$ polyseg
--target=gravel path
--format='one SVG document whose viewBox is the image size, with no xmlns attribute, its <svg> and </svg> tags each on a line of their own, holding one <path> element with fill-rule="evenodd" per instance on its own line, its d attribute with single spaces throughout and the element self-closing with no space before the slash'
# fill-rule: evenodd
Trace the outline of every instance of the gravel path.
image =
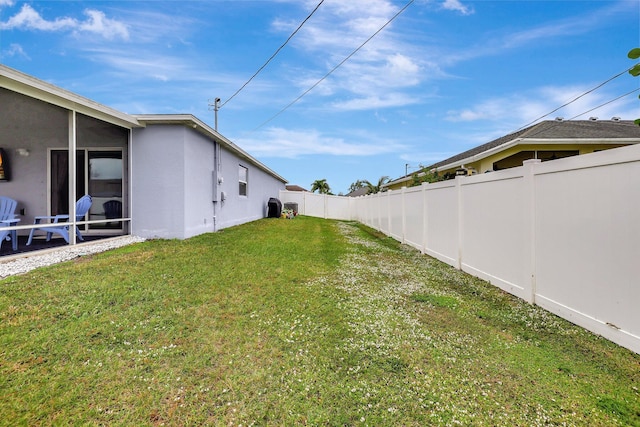
<svg viewBox="0 0 640 427">
<path fill-rule="evenodd" d="M 4 262 L 0 261 L 0 278 L 4 278 L 10 276 L 25 273 L 36 268 L 70 260 L 77 257 L 105 251 L 134 243 L 145 241 L 145 239 L 135 236 L 122 236 L 111 239 L 107 239 L 89 243 L 84 243 L 79 245 L 64 247 L 42 253 L 34 253 L 34 254 Z"/>
</svg>

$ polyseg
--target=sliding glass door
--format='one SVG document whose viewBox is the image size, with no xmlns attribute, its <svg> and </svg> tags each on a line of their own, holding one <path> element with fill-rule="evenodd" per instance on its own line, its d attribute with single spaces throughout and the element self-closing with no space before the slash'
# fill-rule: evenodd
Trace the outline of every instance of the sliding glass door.
<svg viewBox="0 0 640 427">
<path fill-rule="evenodd" d="M 68 150 L 52 150 L 51 153 L 50 197 L 51 209 L 50 211 L 51 215 L 65 214 L 69 214 L 69 167 Z M 76 150 L 77 159 L 76 170 L 77 181 L 76 182 L 76 192 L 79 198 L 85 194 L 85 180 L 81 178 L 84 176 L 84 160 L 85 150 Z"/>
<path fill-rule="evenodd" d="M 87 220 L 104 220 L 113 219 L 114 221 L 90 225 L 89 230 L 122 230 L 123 224 L 115 220 L 123 217 L 123 181 L 124 172 L 122 150 L 104 150 L 80 149 L 76 152 L 76 194 L 78 199 L 87 193 L 92 196 L 93 202 Z M 51 214 L 68 214 L 69 196 L 69 171 L 68 150 L 51 150 L 51 162 L 50 191 Z"/>
</svg>

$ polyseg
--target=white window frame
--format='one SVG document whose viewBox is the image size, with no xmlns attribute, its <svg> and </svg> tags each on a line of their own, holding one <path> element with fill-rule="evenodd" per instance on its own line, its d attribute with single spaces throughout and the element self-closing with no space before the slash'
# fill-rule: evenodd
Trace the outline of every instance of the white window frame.
<svg viewBox="0 0 640 427">
<path fill-rule="evenodd" d="M 248 182 L 249 176 L 248 178 L 249 169 L 241 164 L 240 164 L 238 169 L 239 183 L 239 196 L 242 197 L 247 197 L 248 195 Z M 244 170 L 244 181 L 242 178 L 243 173 L 242 173 Z M 243 195 L 243 191 L 244 189 L 244 193 Z"/>
</svg>

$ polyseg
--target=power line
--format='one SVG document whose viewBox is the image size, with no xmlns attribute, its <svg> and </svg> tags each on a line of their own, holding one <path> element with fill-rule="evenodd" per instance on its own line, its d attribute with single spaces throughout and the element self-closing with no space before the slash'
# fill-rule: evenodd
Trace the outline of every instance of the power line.
<svg viewBox="0 0 640 427">
<path fill-rule="evenodd" d="M 550 112 L 543 115 L 530 122 L 516 130 L 516 132 L 525 128 L 526 128 L 540 120 L 569 105 L 575 102 L 579 99 L 596 90 L 613 80 L 621 76 L 629 71 L 632 67 L 621 72 L 601 83 L 595 87 L 583 93 L 575 98 L 556 108 Z M 583 113 L 581 114 L 587 114 Z"/>
<path fill-rule="evenodd" d="M 635 92 L 640 91 L 640 88 L 637 88 L 617 97 L 611 100 L 597 106 L 593 108 L 575 116 L 567 120 L 572 120 L 576 118 L 605 106 L 618 100 L 634 93 Z"/>
<path fill-rule="evenodd" d="M 325 0 L 321 0 L 318 4 L 313 10 L 301 23 L 296 29 L 286 40 L 271 56 L 238 90 L 219 107 L 220 108 L 224 107 L 227 103 L 237 95 L 258 75 L 285 46 L 302 27 L 311 17 L 318 9 Z"/>
<path fill-rule="evenodd" d="M 308 89 L 270 118 L 252 130 L 255 131 L 259 129 L 277 117 L 293 105 L 310 92 L 353 56 L 373 38 L 384 29 L 402 13 L 415 1 L 411 0 L 380 28 L 345 58 L 327 73 Z"/>
<path fill-rule="evenodd" d="M 628 92 L 608 101 L 590 109 L 574 116 L 568 119 L 560 121 L 560 120 L 555 123 L 551 126 L 546 127 L 541 129 L 536 132 L 527 135 L 527 137 L 530 138 L 547 131 L 552 128 L 560 125 L 564 122 L 573 120 L 583 115 L 598 109 L 634 93 L 640 91 L 640 87 Z M 524 128 L 521 128 L 512 133 L 516 133 Z"/>
</svg>

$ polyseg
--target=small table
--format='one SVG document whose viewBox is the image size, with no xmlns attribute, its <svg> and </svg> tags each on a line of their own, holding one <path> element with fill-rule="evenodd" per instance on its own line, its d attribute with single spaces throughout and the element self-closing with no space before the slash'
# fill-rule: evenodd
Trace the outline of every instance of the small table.
<svg viewBox="0 0 640 427">
<path fill-rule="evenodd" d="M 10 235 L 12 243 L 12 248 L 14 252 L 17 251 L 18 244 L 17 235 L 17 231 L 15 230 L 10 230 Z M 20 219 L 16 218 L 12 219 L 11 219 L 0 221 L 0 223 L 5 224 L 8 226 L 13 226 L 20 222 Z"/>
</svg>

